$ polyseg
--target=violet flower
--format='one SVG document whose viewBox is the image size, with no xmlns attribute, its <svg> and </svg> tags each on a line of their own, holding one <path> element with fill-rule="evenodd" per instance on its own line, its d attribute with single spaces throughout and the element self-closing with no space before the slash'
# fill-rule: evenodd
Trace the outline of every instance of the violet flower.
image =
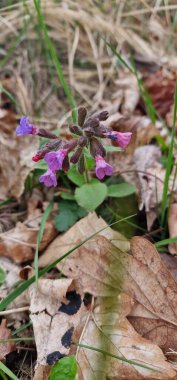
<svg viewBox="0 0 177 380">
<path fill-rule="evenodd" d="M 116 141 L 119 146 L 123 148 L 127 147 L 127 146 L 130 142 L 132 134 L 132 132 L 122 132 L 112 131 L 107 133 L 106 132 L 105 137 L 107 137 L 112 140 Z"/>
<path fill-rule="evenodd" d="M 106 162 L 103 157 L 99 156 L 96 156 L 95 159 L 96 163 L 96 167 L 95 170 L 97 178 L 99 178 L 101 181 L 105 176 L 106 175 L 111 176 L 113 173 L 113 167 L 107 163 Z"/>
<path fill-rule="evenodd" d="M 29 125 L 28 118 L 25 116 L 23 116 L 20 121 L 20 123 L 17 127 L 16 129 L 16 133 L 18 136 L 21 135 L 33 134 L 34 135 L 38 133 L 38 128 L 30 124 Z"/>
<path fill-rule="evenodd" d="M 51 186 L 55 187 L 57 186 L 57 182 L 56 175 L 55 171 L 53 171 L 49 169 L 48 168 L 47 172 L 40 176 L 39 181 L 39 182 L 43 183 L 48 187 L 53 187 Z"/>
<path fill-rule="evenodd" d="M 58 170 L 62 168 L 63 162 L 68 153 L 68 150 L 66 149 L 59 149 L 59 150 L 55 152 L 51 152 L 47 153 L 44 157 L 44 159 L 48 164 L 49 168 L 52 170 Z"/>
</svg>

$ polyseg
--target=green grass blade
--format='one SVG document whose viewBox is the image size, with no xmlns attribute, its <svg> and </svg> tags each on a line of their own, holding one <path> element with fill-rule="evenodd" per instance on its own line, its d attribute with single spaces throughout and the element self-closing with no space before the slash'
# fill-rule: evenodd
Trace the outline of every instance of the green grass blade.
<svg viewBox="0 0 177 380">
<path fill-rule="evenodd" d="M 140 94 L 142 97 L 147 108 L 147 112 L 149 116 L 149 117 L 154 124 L 156 120 L 156 111 L 154 107 L 150 96 L 144 85 L 143 81 L 142 80 L 139 76 L 135 63 L 133 59 L 133 57 L 131 57 L 131 61 L 133 68 L 135 77 L 136 77 L 140 93 Z"/>
<path fill-rule="evenodd" d="M 171 135 L 171 140 L 168 154 L 166 170 L 165 177 L 164 185 L 163 190 L 162 200 L 161 213 L 161 226 L 163 226 L 165 221 L 165 213 L 167 204 L 168 190 L 170 176 L 173 163 L 173 153 L 175 134 L 175 127 L 177 111 L 177 81 L 176 83 L 174 101 L 174 108 L 173 121 Z"/>
<path fill-rule="evenodd" d="M 20 333 L 25 330 L 29 327 L 32 326 L 32 322 L 31 321 L 23 325 L 14 331 L 12 332 L 12 336 L 18 335 Z"/>
<path fill-rule="evenodd" d="M 155 243 L 156 244 L 154 244 L 156 248 L 167 245 L 171 243 L 173 243 L 177 242 L 177 235 L 176 237 L 170 238 L 165 239 Z"/>
<path fill-rule="evenodd" d="M 61 84 L 64 91 L 67 97 L 69 103 L 72 109 L 72 113 L 73 121 L 75 124 L 77 121 L 77 116 L 76 105 L 73 97 L 65 79 L 63 74 L 62 67 L 58 58 L 53 44 L 49 36 L 46 25 L 44 19 L 41 9 L 40 2 L 39 0 L 34 0 L 34 4 L 37 12 L 39 24 L 41 29 L 43 32 L 45 38 L 45 42 L 49 50 L 55 67 Z"/>
<path fill-rule="evenodd" d="M 150 367 L 138 362 L 124 358 L 124 357 L 113 354 L 110 353 L 101 349 L 87 345 L 78 343 L 73 343 L 73 345 L 77 345 L 76 346 L 92 350 L 103 354 L 104 355 L 114 358 L 115 358 L 124 362 L 141 367 L 155 372 L 160 372 L 160 371 L 151 367 Z"/>
<path fill-rule="evenodd" d="M 107 46 L 111 49 L 115 56 L 117 56 L 117 57 L 124 67 L 125 66 L 134 76 L 135 74 L 134 69 L 123 59 L 125 58 L 122 58 L 121 54 L 111 45 L 113 44 L 111 44 L 104 39 L 105 42 Z"/>
<path fill-rule="evenodd" d="M 19 378 L 17 378 L 15 374 L 9 369 L 1 362 L 0 363 L 0 370 L 1 370 L 6 374 L 12 379 L 15 380 L 19 380 Z"/>
<path fill-rule="evenodd" d="M 107 226 L 99 230 L 85 239 L 81 242 L 76 245 L 68 251 L 62 256 L 58 259 L 57 259 L 50 264 L 49 265 L 38 272 L 38 276 L 39 278 L 48 272 L 52 269 L 60 262 L 67 257 L 78 248 L 82 246 L 85 243 L 97 235 L 97 234 L 111 226 L 131 218 L 135 216 L 137 214 L 133 214 L 133 215 L 123 218 L 123 219 L 110 224 Z M 35 282 L 35 276 L 34 276 L 29 279 L 23 283 L 17 288 L 13 291 L 5 298 L 0 302 L 0 311 L 1 311 L 5 310 L 8 305 L 16 298 L 26 290 L 29 286 Z"/>
<path fill-rule="evenodd" d="M 39 231 L 38 233 L 37 240 L 35 255 L 34 259 L 34 263 L 35 279 L 37 285 L 38 279 L 38 258 L 39 246 L 41 242 L 43 235 L 44 230 L 46 221 L 53 208 L 53 203 L 50 203 L 46 209 L 42 217 L 42 218 Z"/>
</svg>

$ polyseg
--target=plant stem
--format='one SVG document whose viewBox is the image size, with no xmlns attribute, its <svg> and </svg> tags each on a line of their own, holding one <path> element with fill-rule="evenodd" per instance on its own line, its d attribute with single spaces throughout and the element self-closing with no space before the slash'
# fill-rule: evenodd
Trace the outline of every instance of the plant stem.
<svg viewBox="0 0 177 380">
<path fill-rule="evenodd" d="M 85 155 L 84 156 L 85 170 L 85 182 L 88 183 L 90 182 L 89 173 L 87 165 L 87 163 Z"/>
</svg>

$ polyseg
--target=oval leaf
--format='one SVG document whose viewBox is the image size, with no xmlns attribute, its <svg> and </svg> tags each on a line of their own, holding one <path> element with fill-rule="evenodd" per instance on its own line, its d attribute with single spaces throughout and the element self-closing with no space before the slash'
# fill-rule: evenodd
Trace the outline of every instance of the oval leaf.
<svg viewBox="0 0 177 380">
<path fill-rule="evenodd" d="M 64 357 L 57 362 L 53 365 L 50 371 L 50 380 L 58 380 L 56 379 L 63 380 L 75 380 L 77 372 L 77 364 L 76 359 L 74 355 L 70 355 L 72 356 Z"/>
<path fill-rule="evenodd" d="M 82 186 L 85 182 L 85 180 L 84 175 L 79 173 L 76 168 L 75 165 L 71 165 L 71 166 L 67 174 L 67 176 L 70 180 L 71 181 L 76 185 L 78 186 Z"/>
<path fill-rule="evenodd" d="M 98 182 L 100 181 L 93 180 L 95 181 L 88 184 L 86 184 L 79 188 L 76 188 L 75 193 L 75 197 L 78 204 L 88 211 L 93 211 L 103 202 L 107 195 L 107 186 L 103 183 Z"/>
<path fill-rule="evenodd" d="M 132 194 L 136 192 L 136 187 L 133 185 L 126 183 L 119 183 L 121 184 L 117 184 L 108 186 L 108 196 L 111 197 L 119 197 L 117 198 L 125 197 Z"/>
</svg>

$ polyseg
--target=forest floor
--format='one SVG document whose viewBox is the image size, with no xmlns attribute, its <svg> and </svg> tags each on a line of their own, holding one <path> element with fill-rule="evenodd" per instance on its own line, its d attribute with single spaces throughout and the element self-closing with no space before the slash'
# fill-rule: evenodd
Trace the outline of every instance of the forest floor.
<svg viewBox="0 0 177 380">
<path fill-rule="evenodd" d="M 0 5 L 0 288 L 0 379 L 33 380 L 106 380 L 177 379 L 177 99 L 177 6 L 175 0 L 122 0 L 118 1 L 70 0 L 25 0 L 21 1 L 1 0 Z M 113 174 L 100 181 L 96 179 L 94 169 L 95 163 L 88 149 L 84 147 L 85 173 L 80 174 L 73 163 L 67 172 L 59 171 L 57 187 L 45 187 L 38 178 L 46 172 L 47 164 L 43 159 L 36 162 L 32 159 L 48 140 L 50 132 L 69 145 L 76 136 L 71 134 L 71 129 L 80 130 L 82 113 L 86 110 L 92 121 L 103 111 L 108 111 L 110 116 L 99 125 L 110 131 L 132 133 L 130 144 L 124 149 L 105 138 L 106 160 L 113 168 Z M 23 116 L 28 117 L 31 124 L 43 130 L 42 137 L 29 135 L 16 136 L 16 128 Z"/>
</svg>

